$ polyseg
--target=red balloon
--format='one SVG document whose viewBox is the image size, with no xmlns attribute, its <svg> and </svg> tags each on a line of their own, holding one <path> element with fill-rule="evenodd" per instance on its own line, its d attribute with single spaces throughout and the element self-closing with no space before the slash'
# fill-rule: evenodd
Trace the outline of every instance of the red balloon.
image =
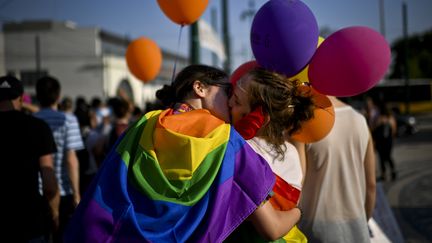
<svg viewBox="0 0 432 243">
<path fill-rule="evenodd" d="M 158 45 L 152 40 L 148 38 L 142 37 L 131 42 L 128 47 L 126 53 L 126 59 L 127 65 L 131 73 L 138 79 L 144 82 L 148 82 L 156 78 L 159 73 L 161 67 L 162 61 L 162 54 L 160 49 Z"/>
<path fill-rule="evenodd" d="M 244 75 L 248 72 L 256 67 L 259 67 L 258 63 L 254 60 L 252 60 L 242 64 L 231 74 L 230 78 L 230 82 L 231 82 L 233 86 L 235 86 L 237 81 Z"/>
</svg>

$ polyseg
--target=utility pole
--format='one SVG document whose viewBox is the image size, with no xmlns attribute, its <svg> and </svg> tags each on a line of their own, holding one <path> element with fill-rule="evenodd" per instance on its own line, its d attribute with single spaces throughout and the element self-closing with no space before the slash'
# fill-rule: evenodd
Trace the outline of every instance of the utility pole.
<svg viewBox="0 0 432 243">
<path fill-rule="evenodd" d="M 243 11 L 240 16 L 240 19 L 243 20 L 248 20 L 249 24 L 249 30 L 251 29 L 252 23 L 254 17 L 256 12 L 255 7 L 255 0 L 249 0 L 248 6 L 249 5 L 248 9 Z M 254 58 L 253 54 L 251 50 L 249 50 L 250 52 L 250 58 L 252 59 Z M 250 36 L 250 33 L 249 34 Z"/>
<path fill-rule="evenodd" d="M 199 38 L 198 25 L 198 21 L 197 21 L 192 24 L 191 23 L 190 40 L 190 44 L 191 42 L 190 49 L 190 58 L 191 64 L 199 64 L 200 62 L 200 49 Z"/>
<path fill-rule="evenodd" d="M 379 0 L 379 8 L 380 24 L 380 30 L 381 34 L 385 37 L 386 36 L 385 25 L 385 15 L 384 4 L 384 0 Z"/>
<path fill-rule="evenodd" d="M 410 112 L 410 94 L 409 73 L 409 69 L 408 56 L 409 48 L 408 37 L 407 8 L 406 1 L 404 0 L 402 2 L 402 7 L 403 27 L 404 51 L 404 70 L 403 75 L 404 73 L 405 87 L 405 114 L 409 114 Z"/>
<path fill-rule="evenodd" d="M 229 31 L 228 26 L 229 28 L 228 19 L 228 4 L 227 0 L 222 0 L 222 25 L 223 37 L 226 53 L 226 60 L 224 64 L 224 70 L 228 73 L 232 72 L 231 71 L 231 60 L 230 41 Z"/>
<path fill-rule="evenodd" d="M 39 35 L 36 35 L 35 38 L 35 60 L 36 68 L 37 78 L 39 78 L 41 73 L 41 64 L 40 47 L 40 40 Z"/>
<path fill-rule="evenodd" d="M 211 23 L 212 27 L 215 31 L 216 33 L 218 32 L 217 27 L 217 12 L 216 8 L 212 8 L 211 11 Z M 212 62 L 213 66 L 217 66 L 217 60 L 218 62 L 217 56 L 216 54 L 212 52 Z"/>
</svg>

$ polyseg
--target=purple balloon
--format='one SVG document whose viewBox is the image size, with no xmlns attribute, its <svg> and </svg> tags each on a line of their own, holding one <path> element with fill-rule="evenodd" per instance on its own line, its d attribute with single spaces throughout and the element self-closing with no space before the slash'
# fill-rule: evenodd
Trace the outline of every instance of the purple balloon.
<svg viewBox="0 0 432 243">
<path fill-rule="evenodd" d="M 251 47 L 258 64 L 266 69 L 278 72 L 290 77 L 298 73 L 307 66 L 316 49 L 319 36 L 319 31 L 317 22 L 311 10 L 303 2 L 296 0 L 271 0 L 264 4 L 259 10 L 255 16 L 252 24 L 251 33 Z"/>
<path fill-rule="evenodd" d="M 326 38 L 318 48 L 309 65 L 308 74 L 309 79 L 313 87 L 322 94 L 345 97 L 357 95 L 370 89 L 383 78 L 387 71 L 391 60 L 391 53 L 390 48 L 386 40 L 381 34 L 370 28 L 362 26 L 354 26 L 339 30 Z"/>
</svg>

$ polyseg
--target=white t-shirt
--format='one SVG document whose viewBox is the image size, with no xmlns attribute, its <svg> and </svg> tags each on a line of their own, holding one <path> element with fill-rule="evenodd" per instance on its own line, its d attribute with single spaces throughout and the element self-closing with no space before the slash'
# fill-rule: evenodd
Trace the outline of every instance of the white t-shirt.
<svg viewBox="0 0 432 243">
<path fill-rule="evenodd" d="M 298 227 L 305 233 L 310 242 L 369 242 L 369 236 L 365 210 L 366 188 L 364 164 L 369 136 L 369 131 L 365 117 L 349 106 L 335 107 L 335 122 L 331 131 L 324 139 L 306 146 L 307 168 L 299 206 L 303 209 L 303 215 Z"/>
<path fill-rule="evenodd" d="M 296 148 L 290 142 L 285 142 L 286 150 L 283 158 L 277 156 L 276 152 L 271 145 L 269 145 L 263 138 L 255 137 L 246 142 L 253 148 L 255 152 L 261 155 L 269 164 L 273 172 L 280 177 L 289 184 L 297 189 L 301 190 L 302 186 L 303 172 L 302 174 L 301 164 L 298 152 Z"/>
</svg>

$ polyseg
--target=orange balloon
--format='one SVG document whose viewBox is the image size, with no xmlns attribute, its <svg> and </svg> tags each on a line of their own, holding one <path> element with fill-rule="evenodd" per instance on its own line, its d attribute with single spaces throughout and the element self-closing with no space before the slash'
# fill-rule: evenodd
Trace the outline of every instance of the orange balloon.
<svg viewBox="0 0 432 243">
<path fill-rule="evenodd" d="M 167 17 L 174 22 L 181 25 L 186 25 L 191 24 L 198 20 L 205 10 L 208 4 L 208 0 L 157 0 L 159 6 Z"/>
<path fill-rule="evenodd" d="M 162 54 L 160 49 L 156 42 L 148 38 L 140 37 L 130 43 L 127 49 L 126 54 L 126 59 L 127 65 L 131 73 L 138 79 L 146 83 L 156 78 L 159 73 L 161 67 L 162 61 Z"/>
<path fill-rule="evenodd" d="M 319 93 L 311 87 L 307 86 L 303 86 L 305 90 L 310 89 L 312 93 L 312 98 L 314 103 L 316 107 L 314 111 L 314 117 L 307 121 L 302 123 L 301 129 L 292 135 L 292 138 L 297 141 L 305 143 L 311 143 L 316 142 L 324 138 L 330 132 L 333 127 L 335 119 L 335 113 L 334 108 L 331 102 L 327 96 Z"/>
</svg>

